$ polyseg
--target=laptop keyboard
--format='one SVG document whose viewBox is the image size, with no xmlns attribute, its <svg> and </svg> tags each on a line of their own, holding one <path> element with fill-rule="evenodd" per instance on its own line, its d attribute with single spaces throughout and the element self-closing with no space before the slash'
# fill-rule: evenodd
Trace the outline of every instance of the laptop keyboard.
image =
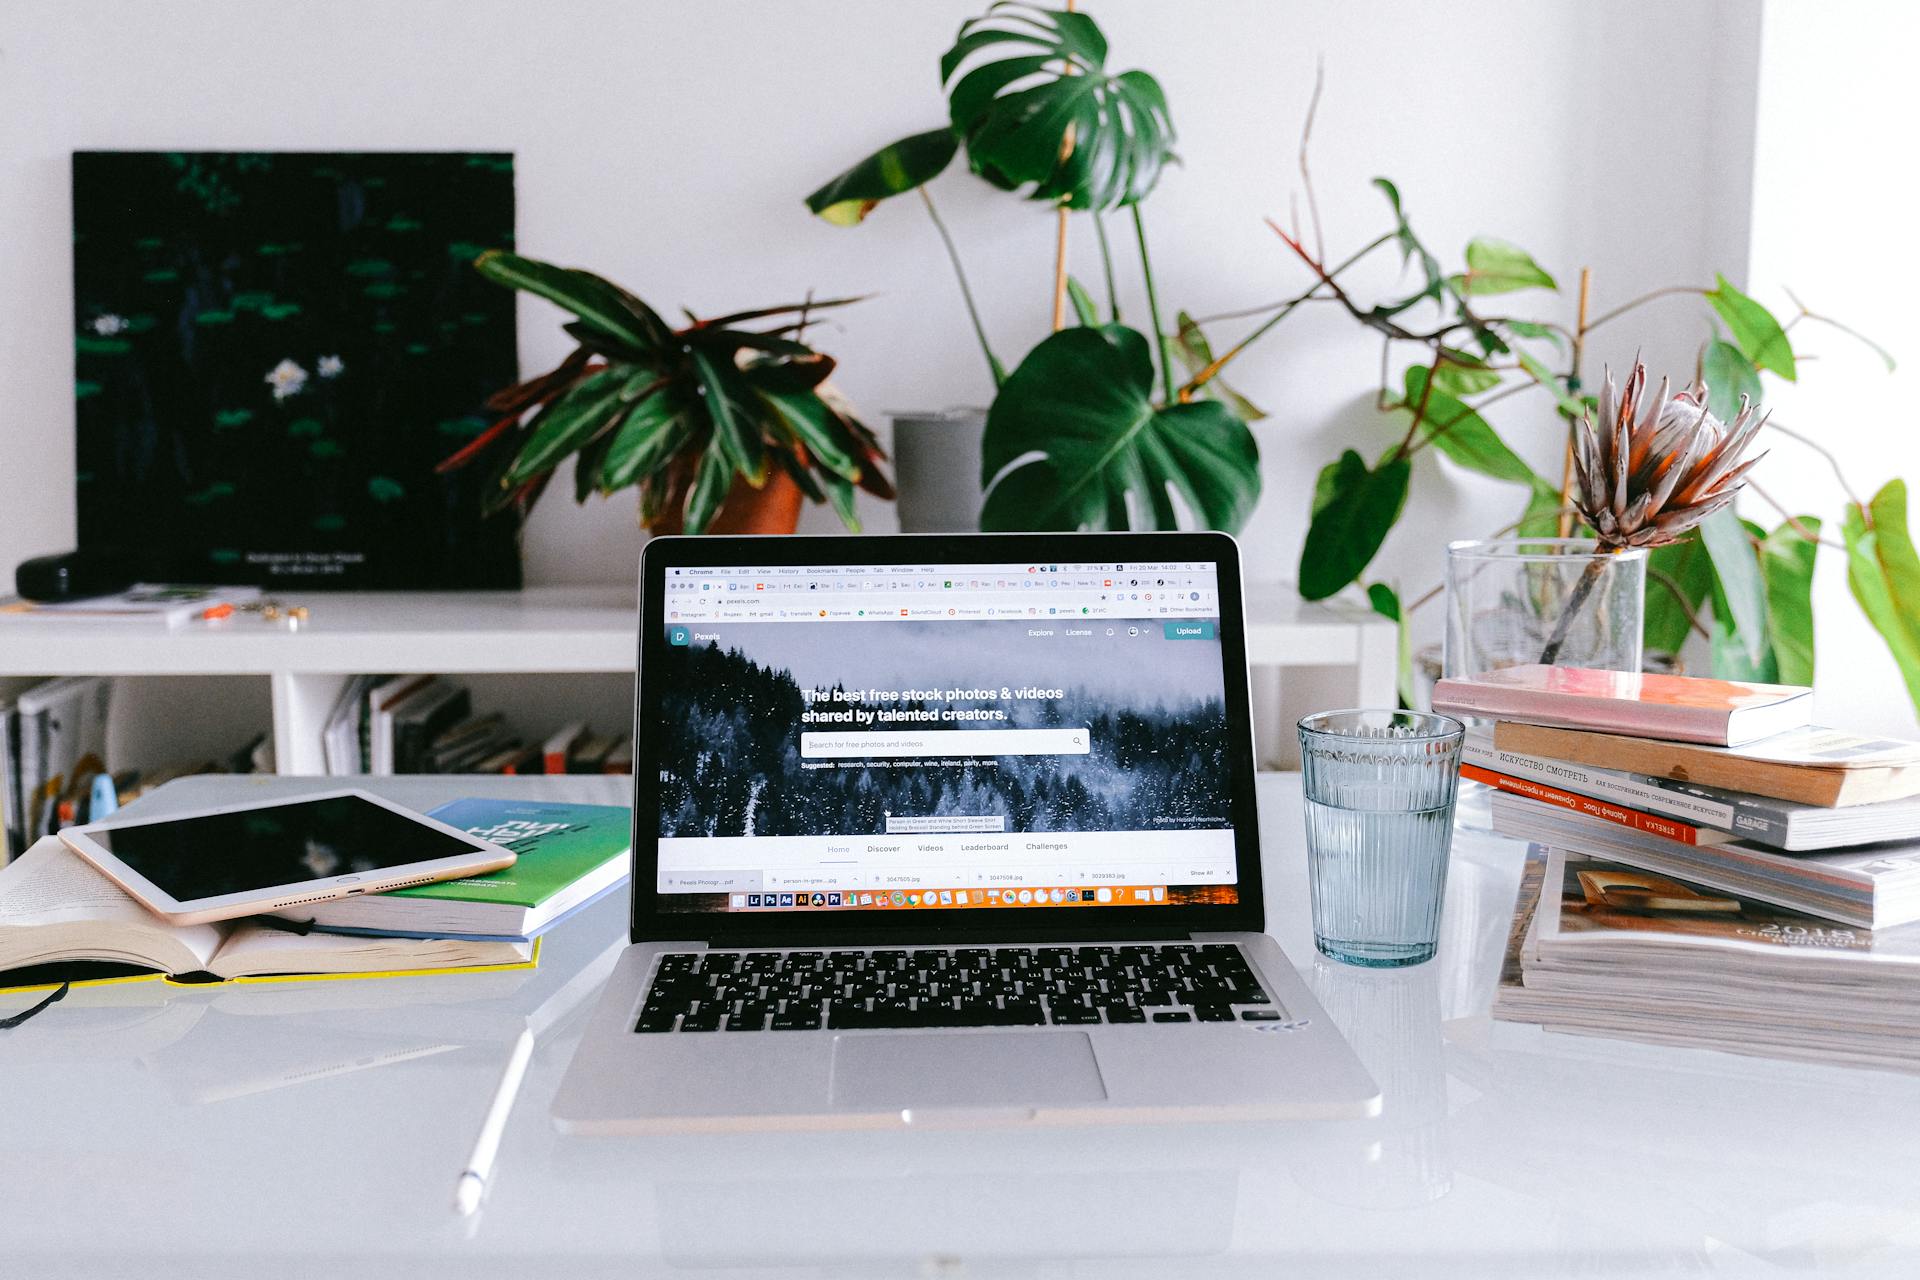
<svg viewBox="0 0 1920 1280">
<path fill-rule="evenodd" d="M 841 1029 L 875 1029 L 1274 1021 L 1282 1019 L 1237 946 L 1227 944 L 1138 945 L 673 953 L 661 956 L 635 1029 L 639 1033 Z"/>
</svg>

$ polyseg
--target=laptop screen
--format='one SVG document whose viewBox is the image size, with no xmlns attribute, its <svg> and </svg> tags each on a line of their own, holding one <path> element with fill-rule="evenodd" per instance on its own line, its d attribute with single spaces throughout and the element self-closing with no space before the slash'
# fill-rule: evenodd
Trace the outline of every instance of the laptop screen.
<svg viewBox="0 0 1920 1280">
<path fill-rule="evenodd" d="M 1238 903 L 1227 693 L 1219 583 L 1211 561 L 943 563 L 868 565 L 669 566 L 659 615 L 666 644 L 650 648 L 646 681 L 658 688 L 646 766 L 658 770 L 658 910 L 669 913 L 938 912 L 973 909 L 1150 907 Z"/>
</svg>

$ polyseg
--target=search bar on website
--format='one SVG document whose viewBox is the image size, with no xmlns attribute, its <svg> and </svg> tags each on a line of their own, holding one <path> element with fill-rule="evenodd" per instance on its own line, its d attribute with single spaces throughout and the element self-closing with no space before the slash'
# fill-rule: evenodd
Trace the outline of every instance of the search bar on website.
<svg viewBox="0 0 1920 1280">
<path fill-rule="evenodd" d="M 919 756 L 1088 755 L 1090 736 L 1085 728 L 1053 729 L 901 730 L 862 732 L 802 732 L 800 753 L 803 758 L 875 758 Z"/>
</svg>

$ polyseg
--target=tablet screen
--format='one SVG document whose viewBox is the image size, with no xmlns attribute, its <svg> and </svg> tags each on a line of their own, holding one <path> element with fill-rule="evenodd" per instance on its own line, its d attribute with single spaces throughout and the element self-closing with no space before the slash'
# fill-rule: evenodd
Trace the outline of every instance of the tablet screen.
<svg viewBox="0 0 1920 1280">
<path fill-rule="evenodd" d="M 91 831 L 90 838 L 180 903 L 307 881 L 368 872 L 473 852 L 476 844 L 355 796 L 336 796 L 269 807 Z"/>
</svg>

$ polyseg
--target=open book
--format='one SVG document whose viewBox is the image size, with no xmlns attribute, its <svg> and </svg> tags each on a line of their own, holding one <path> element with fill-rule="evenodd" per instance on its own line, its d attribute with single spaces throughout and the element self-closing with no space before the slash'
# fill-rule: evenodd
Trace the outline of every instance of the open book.
<svg viewBox="0 0 1920 1280">
<path fill-rule="evenodd" d="M 45 837 L 0 871 L 0 987 L 11 986 L 9 971 L 88 963 L 127 966 L 173 977 L 205 974 L 224 980 L 277 975 L 356 975 L 531 965 L 534 943 L 437 938 L 403 938 L 300 934 L 246 920 L 177 927 L 162 920 L 53 837 Z"/>
</svg>

